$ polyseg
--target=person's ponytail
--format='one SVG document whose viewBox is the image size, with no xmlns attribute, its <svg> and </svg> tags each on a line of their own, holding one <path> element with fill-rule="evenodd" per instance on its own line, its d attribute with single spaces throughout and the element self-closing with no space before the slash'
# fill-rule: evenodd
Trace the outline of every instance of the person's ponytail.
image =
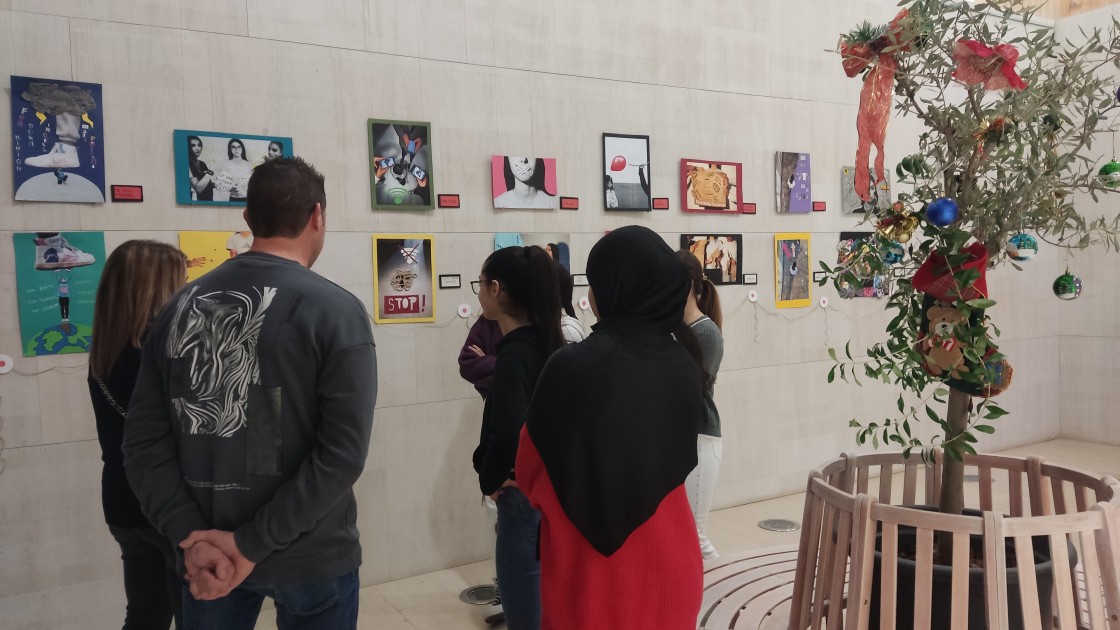
<svg viewBox="0 0 1120 630">
<path fill-rule="evenodd" d="M 722 313 L 720 299 L 715 285 L 706 275 L 703 279 L 699 295 L 697 301 L 697 305 L 700 310 L 713 321 L 718 328 L 722 331 Z"/>
<path fill-rule="evenodd" d="M 532 324 L 537 327 L 544 338 L 550 352 L 562 347 L 564 343 L 560 322 L 560 297 L 556 270 L 552 260 L 543 249 L 537 246 L 524 247 L 523 254 L 527 261 L 527 272 L 526 277 L 528 288 L 526 303 L 523 305 Z"/>
</svg>

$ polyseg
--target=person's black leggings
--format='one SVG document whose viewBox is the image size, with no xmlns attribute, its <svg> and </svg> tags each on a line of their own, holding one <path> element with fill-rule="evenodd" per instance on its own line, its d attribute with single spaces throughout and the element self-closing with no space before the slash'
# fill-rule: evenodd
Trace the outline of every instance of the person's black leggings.
<svg viewBox="0 0 1120 630">
<path fill-rule="evenodd" d="M 171 542 L 152 528 L 124 528 L 109 525 L 110 531 L 120 546 L 124 572 L 124 584 L 127 603 L 123 630 L 167 630 L 174 618 L 176 628 L 180 628 L 182 620 L 182 582 L 177 574 L 175 553 Z"/>
</svg>

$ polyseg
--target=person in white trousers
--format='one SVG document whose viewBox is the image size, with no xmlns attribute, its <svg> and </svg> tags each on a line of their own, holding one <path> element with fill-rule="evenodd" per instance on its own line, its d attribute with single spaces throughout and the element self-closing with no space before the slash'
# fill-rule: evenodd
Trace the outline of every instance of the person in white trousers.
<svg viewBox="0 0 1120 630">
<path fill-rule="evenodd" d="M 686 305 L 684 319 L 695 335 L 702 351 L 705 374 L 704 401 L 704 422 L 698 429 L 697 445 L 698 453 L 698 465 L 687 478 L 685 485 L 696 523 L 701 551 L 705 560 L 717 558 L 719 554 L 707 535 L 708 517 L 714 495 L 722 457 L 722 438 L 719 414 L 713 399 L 714 384 L 723 357 L 722 316 L 719 297 L 714 284 L 705 274 L 700 262 L 693 253 L 686 250 L 677 253 L 690 271 L 692 286 Z"/>
</svg>

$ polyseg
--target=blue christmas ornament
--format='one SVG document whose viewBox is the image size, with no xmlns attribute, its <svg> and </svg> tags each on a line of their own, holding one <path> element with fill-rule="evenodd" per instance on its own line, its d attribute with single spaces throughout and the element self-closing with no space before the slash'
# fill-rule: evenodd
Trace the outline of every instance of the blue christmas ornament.
<svg viewBox="0 0 1120 630">
<path fill-rule="evenodd" d="M 958 220 L 959 216 L 959 208 L 956 202 L 952 198 L 943 197 L 935 200 L 929 203 L 926 209 L 926 215 L 929 222 L 934 225 L 941 227 L 947 226 Z"/>
<path fill-rule="evenodd" d="M 1017 261 L 1027 261 L 1034 257 L 1038 252 L 1038 244 L 1035 238 L 1025 233 L 1017 233 L 1010 238 L 1005 246 L 1005 250 L 1011 259 Z"/>
</svg>

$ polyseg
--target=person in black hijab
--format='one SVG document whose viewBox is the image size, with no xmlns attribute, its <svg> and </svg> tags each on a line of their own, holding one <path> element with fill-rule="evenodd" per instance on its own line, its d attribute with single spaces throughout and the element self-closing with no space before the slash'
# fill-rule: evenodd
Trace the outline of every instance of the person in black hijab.
<svg viewBox="0 0 1120 630">
<path fill-rule="evenodd" d="M 518 452 L 515 476 L 523 492 L 542 514 L 540 544 L 543 628 L 625 628 L 694 629 L 702 595 L 702 566 L 695 525 L 683 483 L 697 463 L 695 440 L 703 417 L 702 372 L 698 365 L 699 347 L 682 319 L 691 281 L 687 269 L 661 237 L 645 227 L 631 226 L 609 232 L 591 251 L 586 268 L 591 287 L 590 300 L 599 321 L 586 341 L 559 349 L 546 364 L 534 392 Z"/>
</svg>

